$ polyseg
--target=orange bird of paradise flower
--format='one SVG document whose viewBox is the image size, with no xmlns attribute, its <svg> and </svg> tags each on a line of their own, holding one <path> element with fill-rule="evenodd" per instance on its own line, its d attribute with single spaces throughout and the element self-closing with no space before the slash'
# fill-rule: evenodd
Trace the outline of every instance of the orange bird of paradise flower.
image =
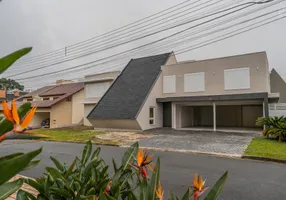
<svg viewBox="0 0 286 200">
<path fill-rule="evenodd" d="M 155 191 L 157 196 L 159 199 L 159 200 L 163 200 L 163 196 L 164 192 L 162 188 L 162 186 L 163 185 L 159 184 Z"/>
<path fill-rule="evenodd" d="M 28 126 L 32 120 L 36 110 L 36 106 L 33 106 L 32 108 L 25 117 L 21 120 L 18 114 L 16 102 L 16 100 L 13 100 L 11 105 L 11 109 L 9 109 L 9 108 L 6 101 L 3 101 L 2 104 L 4 115 L 6 118 L 8 120 L 12 122 L 14 126 L 13 132 L 9 132 L 0 136 L 0 142 L 2 141 L 9 136 L 15 135 L 17 133 L 29 134 L 34 135 L 40 136 L 42 135 L 26 132 L 24 131 Z"/>
<path fill-rule="evenodd" d="M 203 178 L 197 174 L 195 174 L 193 181 L 193 186 L 190 187 L 193 188 L 194 196 L 194 200 L 198 200 L 201 195 L 208 189 L 208 187 L 204 188 L 205 180 L 203 180 Z"/>
<path fill-rule="evenodd" d="M 139 173 L 139 175 L 142 175 L 144 179 L 145 178 L 148 178 L 147 168 L 149 168 L 153 173 L 153 170 L 150 164 L 152 162 L 151 158 L 152 160 L 153 155 L 149 155 L 141 148 L 140 148 L 137 154 L 137 166 L 136 164 L 132 164 L 132 166 L 138 169 Z"/>
</svg>

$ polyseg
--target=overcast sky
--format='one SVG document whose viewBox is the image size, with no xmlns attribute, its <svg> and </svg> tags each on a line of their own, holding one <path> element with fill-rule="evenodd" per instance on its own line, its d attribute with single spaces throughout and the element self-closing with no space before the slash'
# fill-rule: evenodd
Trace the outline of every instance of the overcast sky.
<svg viewBox="0 0 286 200">
<path fill-rule="evenodd" d="M 87 39 L 122 26 L 177 4 L 183 1 L 172 0 L 113 0 L 30 0 L 3 0 L 0 4 L 0 22 L 1 26 L 0 49 L 0 57 L 20 48 L 28 46 L 33 46 L 31 56 L 40 54 L 55 50 Z M 270 68 L 275 68 L 281 75 L 286 76 L 286 19 L 269 25 L 224 41 L 198 49 L 178 56 L 179 61 L 185 60 L 202 59 L 261 51 L 267 51 Z M 51 68 L 47 68 L 44 72 L 48 72 L 67 67 L 79 62 L 75 61 L 73 63 L 58 65 Z M 45 80 L 52 80 L 52 77 L 47 77 L 41 80 L 38 79 L 32 82 L 26 82 L 27 87 Z M 40 71 L 36 71 L 29 74 L 44 73 Z M 91 74 L 97 70 L 86 72 Z M 285 3 L 278 5 L 286 7 Z M 86 57 L 84 61 L 89 61 Z M 28 76 L 26 73 L 23 77 Z"/>
</svg>

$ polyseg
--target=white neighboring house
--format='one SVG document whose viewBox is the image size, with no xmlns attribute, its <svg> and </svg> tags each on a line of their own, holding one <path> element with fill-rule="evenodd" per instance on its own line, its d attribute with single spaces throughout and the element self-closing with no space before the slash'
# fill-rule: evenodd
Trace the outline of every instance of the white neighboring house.
<svg viewBox="0 0 286 200">
<path fill-rule="evenodd" d="M 84 121 L 84 125 L 87 126 L 92 126 L 92 125 L 87 118 L 88 115 L 92 110 L 98 102 L 108 89 L 110 86 L 120 73 L 120 71 L 113 71 L 115 72 L 110 72 L 102 73 L 98 74 L 86 75 L 84 81 L 85 85 L 84 87 L 85 95 L 84 102 L 82 102 L 84 105 L 84 114 L 85 116 Z"/>
</svg>

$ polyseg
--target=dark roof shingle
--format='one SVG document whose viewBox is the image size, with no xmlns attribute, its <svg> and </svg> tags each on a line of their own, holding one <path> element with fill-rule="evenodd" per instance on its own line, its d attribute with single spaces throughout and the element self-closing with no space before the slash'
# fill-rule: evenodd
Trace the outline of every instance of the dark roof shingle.
<svg viewBox="0 0 286 200">
<path fill-rule="evenodd" d="M 127 65 L 96 106 L 91 112 L 88 116 L 88 118 L 95 119 L 135 119 L 139 110 L 144 102 L 148 94 L 161 71 L 161 66 L 165 64 L 171 54 L 169 53 L 164 54 L 136 59 L 132 59 Z"/>
</svg>

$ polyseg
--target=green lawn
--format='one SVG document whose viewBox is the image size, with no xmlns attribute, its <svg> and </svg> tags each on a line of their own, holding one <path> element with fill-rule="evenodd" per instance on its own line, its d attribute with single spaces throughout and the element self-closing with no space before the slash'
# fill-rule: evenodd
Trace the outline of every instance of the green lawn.
<svg viewBox="0 0 286 200">
<path fill-rule="evenodd" d="M 247 155 L 254 156 L 259 156 L 264 157 L 277 159 L 286 160 L 286 143 L 281 143 L 276 140 L 272 140 L 261 137 L 257 137 L 253 139 L 247 148 L 244 153 Z"/>
<path fill-rule="evenodd" d="M 51 137 L 44 140 L 57 141 L 80 142 L 84 143 L 90 140 L 94 143 L 99 144 L 103 144 L 116 145 L 116 142 L 111 141 L 107 141 L 97 138 L 97 135 L 101 134 L 105 134 L 105 132 L 103 131 L 96 131 L 91 127 L 80 126 L 77 126 L 73 127 L 68 127 L 53 129 L 41 129 L 33 130 L 33 132 L 49 136 Z"/>
</svg>

